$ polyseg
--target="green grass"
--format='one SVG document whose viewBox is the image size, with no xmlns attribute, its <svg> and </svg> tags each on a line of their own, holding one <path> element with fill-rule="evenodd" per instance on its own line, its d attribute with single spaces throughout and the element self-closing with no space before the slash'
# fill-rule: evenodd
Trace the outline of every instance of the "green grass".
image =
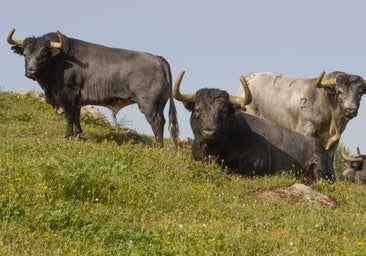
<svg viewBox="0 0 366 256">
<path fill-rule="evenodd" d="M 49 105 L 30 97 L 0 92 L 0 255 L 366 255 L 366 249 L 366 189 L 364 185 L 338 181 L 334 185 L 320 180 L 315 185 L 316 190 L 336 198 L 341 206 L 335 209 L 304 203 L 291 204 L 281 203 L 272 203 L 259 199 L 258 193 L 266 189 L 291 185 L 297 181 L 291 176 L 283 175 L 250 179 L 228 175 L 215 165 L 191 161 L 190 149 L 173 150 L 172 142 L 167 140 L 165 149 L 150 148 L 141 144 L 119 144 L 118 133 L 104 125 L 84 119 L 82 123 L 84 131 L 82 139 L 64 140 L 65 126 L 64 118 L 54 113 Z M 336 164 L 338 175 L 345 165 L 337 156 Z"/>
</svg>

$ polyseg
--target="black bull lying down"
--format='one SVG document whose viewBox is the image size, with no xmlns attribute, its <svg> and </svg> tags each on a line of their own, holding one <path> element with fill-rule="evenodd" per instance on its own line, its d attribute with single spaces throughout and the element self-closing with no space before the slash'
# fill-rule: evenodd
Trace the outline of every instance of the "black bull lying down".
<svg viewBox="0 0 366 256">
<path fill-rule="evenodd" d="M 163 147 L 163 136 L 165 120 L 163 113 L 167 100 L 170 99 L 169 116 L 169 127 L 173 141 L 177 142 L 178 132 L 178 127 L 174 102 L 171 93 L 172 81 L 170 67 L 168 63 L 164 58 L 147 53 L 106 47 L 67 37 L 59 32 L 47 34 L 38 38 L 32 37 L 21 40 L 11 39 L 16 29 L 12 29 L 7 38 L 8 43 L 15 46 L 11 46 L 15 53 L 25 56 L 25 76 L 37 81 L 45 92 L 46 101 L 55 108 L 64 107 L 67 124 L 66 137 L 80 134 L 82 130 L 80 124 L 80 108 L 84 105 L 100 105 L 111 109 L 114 115 L 122 108 L 133 103 L 137 103 L 140 110 L 145 116 L 152 128 L 158 145 Z"/>
<path fill-rule="evenodd" d="M 182 101 L 185 106 L 191 113 L 190 122 L 194 137 L 192 148 L 192 155 L 195 160 L 204 160 L 211 156 L 215 158 L 217 163 L 226 167 L 232 171 L 246 176 L 272 174 L 284 171 L 291 171 L 304 182 L 310 185 L 317 177 L 335 181 L 335 175 L 330 157 L 322 144 L 315 138 L 286 129 L 240 111 L 235 111 L 239 106 L 242 108 L 251 101 L 251 94 L 243 76 L 241 81 L 248 96 L 242 98 L 231 96 L 225 91 L 217 89 L 200 89 L 194 94 L 180 94 L 179 87 L 185 71 L 181 71 L 173 87 L 173 95 L 177 100 Z"/>
</svg>

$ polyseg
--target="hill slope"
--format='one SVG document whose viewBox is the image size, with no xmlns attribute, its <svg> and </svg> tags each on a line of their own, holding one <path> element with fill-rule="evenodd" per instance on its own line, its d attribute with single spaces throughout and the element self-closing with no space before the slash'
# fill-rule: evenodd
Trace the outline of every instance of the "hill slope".
<svg viewBox="0 0 366 256">
<path fill-rule="evenodd" d="M 332 184 L 320 181 L 315 184 L 316 190 L 336 198 L 340 205 L 336 208 L 323 207 L 308 203 L 271 203 L 258 196 L 264 190 L 293 184 L 295 180 L 290 176 L 279 176 L 250 179 L 226 175 L 218 166 L 191 161 L 189 149 L 172 150 L 172 144 L 169 140 L 165 149 L 150 148 L 141 144 L 120 144 L 119 133 L 107 126 L 86 118 L 82 122 L 84 133 L 82 139 L 64 139 L 65 125 L 63 117 L 55 114 L 50 106 L 32 97 L 0 92 L 0 255 L 290 255 L 325 255 L 364 254 L 366 250 L 365 237 L 365 186 L 343 182 Z"/>
</svg>

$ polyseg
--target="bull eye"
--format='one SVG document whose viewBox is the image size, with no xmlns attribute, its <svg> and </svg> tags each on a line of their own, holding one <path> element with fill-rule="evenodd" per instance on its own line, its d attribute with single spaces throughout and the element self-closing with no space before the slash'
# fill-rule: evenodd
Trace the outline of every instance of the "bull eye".
<svg viewBox="0 0 366 256">
<path fill-rule="evenodd" d="M 199 115 L 200 111 L 199 107 L 196 107 L 195 110 L 195 114 L 196 116 Z"/>
</svg>

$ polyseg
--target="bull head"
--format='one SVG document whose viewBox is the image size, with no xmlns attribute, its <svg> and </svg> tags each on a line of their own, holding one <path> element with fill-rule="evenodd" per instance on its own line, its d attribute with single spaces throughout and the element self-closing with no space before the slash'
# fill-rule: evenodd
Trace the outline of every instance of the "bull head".
<svg viewBox="0 0 366 256">
<path fill-rule="evenodd" d="M 337 83 L 335 78 L 330 79 L 322 80 L 325 74 L 325 71 L 322 71 L 317 78 L 315 82 L 315 87 L 319 88 L 332 87 L 336 85 Z M 364 81 L 364 85 L 366 88 L 366 81 Z"/>
<path fill-rule="evenodd" d="M 7 37 L 7 42 L 12 45 L 23 46 L 23 44 L 24 40 L 16 40 L 12 38 L 15 31 L 15 30 L 16 29 L 12 28 Z M 59 30 L 56 31 L 59 41 L 60 42 L 55 42 L 51 41 L 49 47 L 50 45 L 50 48 L 62 49 L 64 43 L 62 34 L 61 34 Z"/>
<path fill-rule="evenodd" d="M 174 84 L 173 91 L 173 97 L 179 101 L 186 103 L 191 103 L 195 102 L 196 98 L 196 94 L 181 94 L 179 90 L 180 86 L 180 84 L 185 73 L 185 71 L 181 71 L 178 75 L 178 76 Z M 252 99 L 252 96 L 246 81 L 246 79 L 242 76 L 241 75 L 240 80 L 242 84 L 245 95 L 245 97 L 230 96 L 228 101 L 232 104 L 240 105 L 241 109 L 245 109 L 245 105 L 251 104 L 250 103 Z"/>
</svg>

